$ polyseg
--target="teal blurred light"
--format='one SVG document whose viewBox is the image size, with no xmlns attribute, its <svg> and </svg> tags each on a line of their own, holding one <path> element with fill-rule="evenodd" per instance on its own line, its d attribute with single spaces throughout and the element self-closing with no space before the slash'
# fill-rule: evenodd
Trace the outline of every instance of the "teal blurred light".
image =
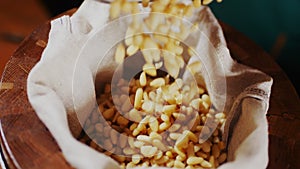
<svg viewBox="0 0 300 169">
<path fill-rule="evenodd" d="M 217 18 L 233 27 L 246 35 L 260 46 L 266 51 L 271 53 L 272 50 L 279 36 L 284 36 L 286 40 L 282 48 L 279 53 L 276 53 L 276 60 L 288 75 L 297 89 L 299 94 L 300 88 L 300 49 L 300 0 L 287 0 L 283 1 L 275 0 L 223 0 L 221 4 L 214 2 L 210 6 Z"/>
</svg>

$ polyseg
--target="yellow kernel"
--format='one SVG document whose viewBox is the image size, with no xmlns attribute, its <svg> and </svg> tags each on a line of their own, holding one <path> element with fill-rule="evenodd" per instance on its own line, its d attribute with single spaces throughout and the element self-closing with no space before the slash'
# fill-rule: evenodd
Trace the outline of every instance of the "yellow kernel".
<svg viewBox="0 0 300 169">
<path fill-rule="evenodd" d="M 167 71 L 173 78 L 177 78 L 178 74 L 179 74 L 180 68 L 176 61 L 175 55 L 169 52 L 163 52 L 164 54 L 164 64 Z"/>
<path fill-rule="evenodd" d="M 166 154 L 169 158 L 173 158 L 173 153 L 171 151 L 167 151 Z"/>
<path fill-rule="evenodd" d="M 133 38 L 133 44 L 138 47 L 140 47 L 142 45 L 143 41 L 143 36 L 141 35 L 135 35 Z"/>
<path fill-rule="evenodd" d="M 157 151 L 157 147 L 149 146 L 142 146 L 141 148 L 141 152 L 145 157 L 149 157 L 149 158 L 154 156 L 155 155 Z"/>
<path fill-rule="evenodd" d="M 184 168 L 185 166 L 186 165 L 182 162 L 177 160 L 174 162 L 174 167 L 177 168 Z"/>
<path fill-rule="evenodd" d="M 140 85 L 144 87 L 145 85 L 146 87 L 147 82 L 146 73 L 144 72 L 142 72 L 139 79 Z"/>
<path fill-rule="evenodd" d="M 151 76 L 156 76 L 157 74 L 155 66 L 151 63 L 146 63 L 143 67 L 143 71 L 147 74 Z"/>
<path fill-rule="evenodd" d="M 201 71 L 201 66 L 202 66 L 200 61 L 196 61 L 188 65 L 187 66 L 188 69 L 191 73 L 193 75 Z"/>
<path fill-rule="evenodd" d="M 165 79 L 163 78 L 158 78 L 154 79 L 154 80 L 150 82 L 150 86 L 153 87 L 157 88 L 165 85 Z"/>
<path fill-rule="evenodd" d="M 201 166 L 207 168 L 211 168 L 212 166 L 212 164 L 205 160 L 204 159 L 201 163 Z"/>
<path fill-rule="evenodd" d="M 204 0 L 202 1 L 203 5 L 207 5 L 211 3 L 213 0 Z"/>
<path fill-rule="evenodd" d="M 119 64 L 123 62 L 125 57 L 125 48 L 123 44 L 122 43 L 118 45 L 115 53 L 115 61 Z"/>
<path fill-rule="evenodd" d="M 134 154 L 132 157 L 132 161 L 134 164 L 138 164 L 141 160 L 142 156 L 138 154 Z"/>
<path fill-rule="evenodd" d="M 159 140 L 158 139 L 154 139 L 152 142 L 152 145 L 158 148 L 159 150 L 166 151 L 167 149 L 163 143 Z"/>
<path fill-rule="evenodd" d="M 138 88 L 135 95 L 134 106 L 134 108 L 139 109 L 140 108 L 142 104 L 143 94 L 143 89 L 142 88 Z"/>
<path fill-rule="evenodd" d="M 136 141 L 135 140 L 134 145 L 136 148 L 141 148 L 145 143 L 146 142 L 140 141 Z"/>
<path fill-rule="evenodd" d="M 137 140 L 142 141 L 146 143 L 151 143 L 152 141 L 152 140 L 149 136 L 145 135 L 138 135 L 137 138 Z"/>
<path fill-rule="evenodd" d="M 204 159 L 201 157 L 197 157 L 191 156 L 193 157 L 189 157 L 187 160 L 187 164 L 190 165 L 194 165 L 201 164 L 202 163 Z"/>
<path fill-rule="evenodd" d="M 176 109 L 176 105 L 175 104 L 173 105 L 166 105 L 163 107 L 163 111 L 166 115 L 171 116 L 171 115 Z"/>
<path fill-rule="evenodd" d="M 134 109 L 133 109 L 129 111 L 129 119 L 134 122 L 140 122 L 142 120 L 142 116 L 140 114 L 138 110 Z M 130 129 L 131 131 L 135 128 L 137 127 L 137 124 L 134 123 L 136 126 L 135 125 L 133 129 L 131 127 Z"/>
<path fill-rule="evenodd" d="M 179 124 L 174 124 L 168 129 L 170 133 L 171 132 L 175 132 L 180 129 L 181 125 Z"/>
<path fill-rule="evenodd" d="M 111 4 L 110 11 L 110 15 L 111 19 L 115 19 L 115 18 L 119 17 L 121 9 L 121 3 L 118 1 L 113 1 Z"/>
<path fill-rule="evenodd" d="M 188 142 L 189 140 L 187 135 L 181 134 L 177 140 L 175 144 L 176 147 L 185 148 L 189 147 L 188 146 Z"/>
<path fill-rule="evenodd" d="M 136 153 L 134 150 L 134 149 L 127 147 L 123 149 L 123 153 L 126 155 L 131 155 Z"/>
<path fill-rule="evenodd" d="M 170 133 L 169 137 L 173 140 L 177 140 L 181 135 L 180 133 Z"/>
<path fill-rule="evenodd" d="M 159 128 L 159 124 L 156 118 L 155 117 L 151 117 L 149 120 L 149 125 L 150 129 L 154 132 L 157 132 Z"/>
<path fill-rule="evenodd" d="M 161 120 L 163 120 L 165 122 L 169 122 L 170 120 L 169 116 L 168 116 L 165 114 L 161 114 L 161 117 L 160 115 Z M 172 126 L 171 125 L 171 127 L 172 127 Z"/>
<path fill-rule="evenodd" d="M 158 151 L 155 155 L 153 159 L 153 160 L 157 160 L 161 158 L 163 156 L 163 152 L 160 150 L 158 150 Z M 155 164 L 154 162 L 152 165 L 152 167 L 154 163 Z"/>
<path fill-rule="evenodd" d="M 130 45 L 127 49 L 126 52 L 128 56 L 132 56 L 133 55 L 138 51 L 139 47 L 134 45 Z"/>
<path fill-rule="evenodd" d="M 194 0 L 193 3 L 194 7 L 199 8 L 201 5 L 201 0 Z"/>
<path fill-rule="evenodd" d="M 217 113 L 216 115 L 215 113 L 215 118 L 220 119 L 221 119 L 225 118 L 225 114 L 223 113 Z"/>
<path fill-rule="evenodd" d="M 159 131 L 163 131 L 167 129 L 171 126 L 171 123 L 167 122 L 164 122 L 160 124 L 159 127 Z"/>
</svg>

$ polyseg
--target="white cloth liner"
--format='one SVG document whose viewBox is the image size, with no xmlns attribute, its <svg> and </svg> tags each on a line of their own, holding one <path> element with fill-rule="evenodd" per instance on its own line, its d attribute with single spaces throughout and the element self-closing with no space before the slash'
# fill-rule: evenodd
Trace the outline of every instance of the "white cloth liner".
<svg viewBox="0 0 300 169">
<path fill-rule="evenodd" d="M 27 87 L 29 100 L 41 121 L 45 124 L 59 145 L 65 158 L 73 167 L 81 169 L 106 168 L 119 168 L 118 164 L 110 158 L 77 141 L 74 137 L 78 136 L 81 128 L 76 117 L 76 112 L 81 125 L 95 106 L 95 77 L 101 68 L 97 69 L 99 58 L 90 56 L 88 50 L 97 51 L 95 47 L 85 46 L 95 39 L 96 33 L 108 22 L 109 4 L 93 0 L 86 0 L 72 17 L 64 16 L 52 21 L 48 43 L 42 55 L 41 59 L 30 72 Z M 214 57 L 204 57 L 206 70 L 214 70 L 203 74 L 206 85 L 214 103 L 225 111 L 228 117 L 224 129 L 224 139 L 228 144 L 228 162 L 218 168 L 220 169 L 249 168 L 266 168 L 268 161 L 268 124 L 265 116 L 268 109 L 272 82 L 272 78 L 259 71 L 237 63 L 231 57 L 221 28 L 216 19 L 208 7 L 202 7 L 194 19 L 200 22 L 200 29 L 209 41 L 202 40 L 201 36 L 195 36 L 192 41 L 197 48 L 205 53 L 203 57 L 215 52 Z M 104 59 L 104 63 L 110 63 L 113 59 Z M 119 31 L 115 37 L 125 32 Z M 107 39 L 113 41 L 114 37 Z M 224 80 L 225 84 L 219 82 Z M 104 46 L 108 44 L 103 42 Z"/>
</svg>

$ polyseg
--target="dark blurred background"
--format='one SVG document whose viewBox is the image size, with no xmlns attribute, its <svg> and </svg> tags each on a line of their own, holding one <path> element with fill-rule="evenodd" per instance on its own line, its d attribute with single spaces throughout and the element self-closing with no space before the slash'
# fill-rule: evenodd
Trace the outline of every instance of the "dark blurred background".
<svg viewBox="0 0 300 169">
<path fill-rule="evenodd" d="M 253 0 L 249 1 L 243 0 L 223 0 L 222 4 L 214 3 L 210 5 L 217 18 L 230 25 L 246 35 L 271 55 L 287 74 L 299 93 L 300 91 L 300 80 L 299 76 L 300 72 L 300 55 L 298 51 L 300 47 L 300 0 L 288 0 L 284 1 L 274 0 Z M 6 60 L 2 55 L 4 50 L 11 49 L 3 55 L 11 54 L 21 40 L 30 33 L 35 26 L 42 23 L 51 17 L 55 16 L 67 10 L 79 6 L 83 0 L 28 0 L 24 1 L 20 0 L 0 0 L 0 70 Z M 21 27 L 25 26 L 27 25 L 27 29 Z M 19 20 L 14 25 L 15 20 Z M 14 26 L 16 29 L 12 29 Z M 9 48 L 3 45 L 9 46 Z"/>
<path fill-rule="evenodd" d="M 230 25 L 247 36 L 271 55 L 287 74 L 294 85 L 297 89 L 299 95 L 300 92 L 300 16 L 300 0 L 287 0 L 283 1 L 279 0 L 253 0 L 249 1 L 243 0 L 223 0 L 222 4 L 214 3 L 210 4 L 212 9 L 217 18 Z"/>
</svg>

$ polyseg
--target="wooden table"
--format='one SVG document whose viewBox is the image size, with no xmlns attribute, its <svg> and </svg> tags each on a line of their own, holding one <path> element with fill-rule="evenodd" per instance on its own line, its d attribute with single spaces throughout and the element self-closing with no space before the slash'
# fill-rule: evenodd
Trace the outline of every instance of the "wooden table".
<svg viewBox="0 0 300 169">
<path fill-rule="evenodd" d="M 11 168 L 35 169 L 48 168 L 54 168 L 67 169 L 71 168 L 64 158 L 56 143 L 46 128 L 38 118 L 28 101 L 26 93 L 26 81 L 29 71 L 38 61 L 47 42 L 47 38 L 50 27 L 49 22 L 39 26 L 24 40 L 8 63 L 2 81 L 8 89 L 0 90 L 0 115 L 1 123 L 0 127 L 2 151 L 5 157 L 5 165 Z M 270 106 L 267 116 L 269 124 L 269 164 L 268 168 L 272 169 L 276 168 L 281 169 L 293 169 L 300 168 L 300 103 L 299 98 L 293 86 L 286 75 L 270 56 L 259 47 L 243 35 L 224 23 L 221 23 L 232 56 L 239 62 L 260 70 L 272 76 L 274 80 L 271 97 Z M 75 11 L 67 11 L 70 14 Z"/>
</svg>

